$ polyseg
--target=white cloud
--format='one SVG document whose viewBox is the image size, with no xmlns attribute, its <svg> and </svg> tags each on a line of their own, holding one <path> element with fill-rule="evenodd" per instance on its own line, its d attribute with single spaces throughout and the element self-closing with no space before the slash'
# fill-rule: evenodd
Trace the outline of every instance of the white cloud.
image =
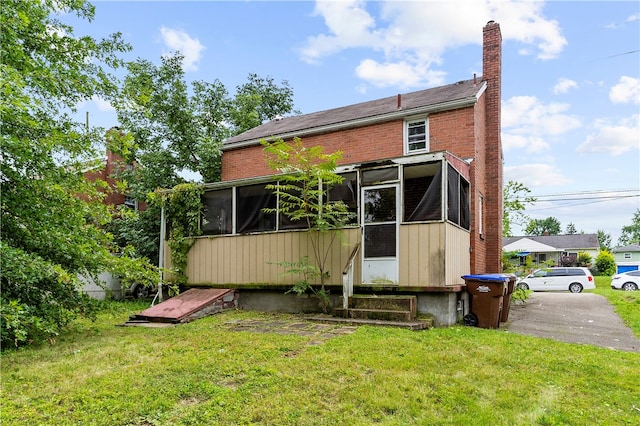
<svg viewBox="0 0 640 426">
<path fill-rule="evenodd" d="M 631 103 L 640 104 L 640 79 L 627 76 L 622 76 L 617 84 L 610 89 L 609 96 L 610 100 L 614 103 Z"/>
<path fill-rule="evenodd" d="M 115 108 L 107 101 L 99 97 L 94 95 L 90 100 L 79 102 L 76 106 L 79 110 L 87 107 L 89 103 L 93 103 L 99 111 L 106 112 L 110 112 L 115 111 Z"/>
<path fill-rule="evenodd" d="M 382 64 L 370 59 L 365 59 L 360 63 L 356 69 L 356 75 L 360 78 L 378 87 L 384 87 L 393 86 L 405 89 L 421 85 L 426 81 L 428 86 L 435 86 L 444 84 L 445 73 L 437 71 L 426 69 L 422 66 L 406 62 L 386 63 Z"/>
<path fill-rule="evenodd" d="M 96 105 L 99 111 L 104 111 L 106 112 L 111 111 L 115 111 L 115 108 L 107 101 L 103 99 L 96 96 L 95 95 L 92 99 L 92 100 Z"/>
<path fill-rule="evenodd" d="M 554 103 L 545 104 L 534 96 L 515 96 L 503 102 L 501 112 L 503 130 L 502 135 L 503 146 L 506 151 L 513 149 L 524 149 L 528 153 L 537 153 L 550 149 L 549 140 L 579 127 L 581 123 L 577 117 L 565 113 L 569 108 L 569 104 Z"/>
<path fill-rule="evenodd" d="M 606 120 L 598 120 L 595 124 L 596 130 L 594 134 L 589 135 L 583 143 L 577 147 L 577 152 L 582 154 L 589 153 L 607 153 L 613 156 L 617 156 L 627 152 L 640 149 L 640 115 L 636 115 L 623 119 L 616 123 L 611 123 Z"/>
<path fill-rule="evenodd" d="M 400 78 L 406 87 L 427 87 L 441 84 L 445 76 L 444 72 L 434 70 L 442 61 L 442 55 L 448 49 L 464 45 L 482 43 L 482 28 L 491 19 L 501 24 L 503 40 L 515 40 L 525 45 L 521 52 L 528 54 L 533 51 L 540 60 L 555 58 L 567 43 L 561 32 L 558 22 L 544 17 L 543 12 L 544 2 L 525 2 L 505 1 L 407 2 L 389 1 L 373 3 L 358 0 L 342 1 L 316 1 L 314 13 L 323 18 L 328 32 L 308 38 L 300 52 L 301 59 L 309 63 L 316 63 L 326 57 L 347 49 L 362 48 L 371 50 L 369 56 L 362 59 L 356 71 L 360 78 L 377 86 L 397 85 Z M 379 10 L 379 14 L 375 16 L 369 11 Z"/>
<path fill-rule="evenodd" d="M 639 21 L 640 19 L 640 13 L 639 13 L 632 15 L 627 18 L 626 22 L 632 22 Z"/>
<path fill-rule="evenodd" d="M 560 78 L 556 84 L 553 89 L 553 93 L 556 94 L 563 94 L 567 93 L 570 89 L 578 87 L 578 83 L 573 80 L 565 78 Z"/>
<path fill-rule="evenodd" d="M 529 188 L 540 187 L 549 185 L 554 186 L 564 185 L 572 181 L 566 177 L 552 165 L 548 163 L 543 164 L 524 164 L 516 166 L 504 167 L 504 182 L 512 180 L 524 183 Z"/>
<path fill-rule="evenodd" d="M 171 51 L 179 51 L 184 57 L 183 65 L 185 71 L 195 71 L 198 69 L 197 64 L 201 59 L 202 51 L 206 49 L 197 38 L 193 38 L 183 31 L 164 27 L 160 29 L 163 42 Z M 167 55 L 169 52 L 165 52 Z"/>
</svg>

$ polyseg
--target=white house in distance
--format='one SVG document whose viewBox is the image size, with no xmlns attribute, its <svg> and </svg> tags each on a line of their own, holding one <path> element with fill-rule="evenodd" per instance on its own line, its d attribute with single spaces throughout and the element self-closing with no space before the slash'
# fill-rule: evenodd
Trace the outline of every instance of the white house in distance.
<svg viewBox="0 0 640 426">
<path fill-rule="evenodd" d="M 597 234 L 573 234 L 571 235 L 518 236 L 517 237 L 503 237 L 503 252 L 511 252 L 521 257 L 521 264 L 525 263 L 525 257 L 529 256 L 532 260 L 534 264 L 541 264 L 549 261 L 553 261 L 555 265 L 560 266 L 576 264 L 579 253 L 584 252 L 588 254 L 595 260 L 600 250 Z"/>
</svg>

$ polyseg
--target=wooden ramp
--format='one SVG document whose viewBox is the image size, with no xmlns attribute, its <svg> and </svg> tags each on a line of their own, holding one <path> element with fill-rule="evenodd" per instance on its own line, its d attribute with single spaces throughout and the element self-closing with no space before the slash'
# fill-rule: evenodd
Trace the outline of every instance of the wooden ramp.
<svg viewBox="0 0 640 426">
<path fill-rule="evenodd" d="M 123 324 L 125 326 L 135 326 L 158 327 L 188 322 L 197 319 L 229 309 L 233 309 L 237 307 L 238 303 L 238 291 L 233 289 L 200 289 L 194 288 L 186 291 L 159 304 L 145 310 L 136 315 L 130 317 L 129 321 Z"/>
</svg>

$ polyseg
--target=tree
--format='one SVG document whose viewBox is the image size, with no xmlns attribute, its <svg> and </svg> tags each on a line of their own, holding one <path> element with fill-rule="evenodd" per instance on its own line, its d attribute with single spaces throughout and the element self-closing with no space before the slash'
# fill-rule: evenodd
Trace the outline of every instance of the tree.
<svg viewBox="0 0 640 426">
<path fill-rule="evenodd" d="M 328 292 L 324 289 L 328 273 L 326 263 L 334 242 L 339 236 L 339 231 L 354 217 L 342 201 L 334 202 L 327 202 L 327 190 L 333 185 L 341 183 L 343 178 L 335 172 L 337 163 L 342 156 L 342 151 L 325 154 L 321 146 L 305 147 L 299 138 L 295 138 L 291 144 L 280 140 L 273 142 L 262 141 L 267 158 L 267 162 L 271 168 L 282 173 L 278 178 L 278 183 L 267 185 L 279 198 L 278 210 L 293 222 L 301 221 L 306 224 L 313 251 L 314 264 L 310 264 L 307 258 L 303 258 L 296 262 L 282 262 L 281 265 L 289 268 L 287 272 L 301 275 L 302 279 L 294 285 L 292 291 L 300 294 L 310 291 L 319 297 L 324 311 L 327 312 L 328 300 Z M 320 288 L 316 290 L 310 281 L 314 279 L 320 280 Z M 322 244 L 323 238 L 330 232 L 329 243 Z M 268 212 L 276 212 L 276 209 L 264 209 Z"/>
<path fill-rule="evenodd" d="M 529 218 L 524 212 L 526 208 L 527 204 L 534 204 L 537 199 L 528 195 L 531 191 L 521 183 L 514 181 L 509 181 L 503 188 L 503 230 L 502 237 L 508 237 L 512 236 L 512 225 L 523 225 Z"/>
<path fill-rule="evenodd" d="M 620 237 L 618 241 L 619 245 L 623 246 L 633 244 L 640 244 L 640 209 L 637 209 L 632 219 L 632 224 L 622 227 L 622 232 Z"/>
<path fill-rule="evenodd" d="M 525 229 L 525 234 L 528 235 L 540 236 L 545 235 L 556 235 L 560 234 L 561 226 L 560 222 L 555 217 L 549 217 L 545 219 L 533 219 L 529 221 L 529 223 Z"/>
<path fill-rule="evenodd" d="M 599 244 L 600 250 L 612 251 L 611 250 L 611 238 L 610 234 L 605 233 L 603 230 L 598 230 L 597 233 Z"/>
<path fill-rule="evenodd" d="M 577 234 L 577 231 L 575 226 L 573 223 L 569 223 L 566 228 L 565 233 L 567 235 L 573 235 Z"/>
<path fill-rule="evenodd" d="M 139 201 L 147 201 L 157 188 L 172 188 L 187 181 L 217 182 L 220 178 L 221 146 L 224 139 L 274 118 L 292 112 L 293 104 L 293 92 L 286 81 L 279 87 L 272 79 L 250 74 L 247 83 L 237 87 L 235 98 L 230 96 L 225 86 L 218 79 L 211 82 L 195 81 L 188 85 L 182 66 L 183 56 L 179 53 L 161 58 L 160 66 L 142 58 L 127 64 L 128 74 L 125 79 L 121 97 L 115 104 L 121 131 L 111 137 L 109 148 L 128 162 L 135 161 L 138 167 L 121 172 L 117 177 L 126 183 L 128 192 Z M 160 203 L 150 203 L 147 210 L 116 220 L 112 229 L 120 241 L 134 245 L 139 253 L 157 263 L 160 225 Z"/>
<path fill-rule="evenodd" d="M 90 275 L 106 270 L 133 274 L 151 280 L 157 280 L 157 271 L 127 256 L 117 257 L 110 255 L 114 248 L 110 236 L 102 227 L 111 219 L 98 188 L 103 182 L 92 183 L 84 179 L 82 171 L 96 163 L 102 152 L 95 149 L 103 144 L 104 129 L 87 127 L 73 118 L 78 103 L 97 97 L 113 99 L 117 92 L 117 83 L 107 70 L 122 65 L 118 55 L 130 49 L 117 33 L 104 40 L 74 36 L 73 29 L 56 18 L 58 13 L 72 13 L 91 22 L 94 16 L 94 7 L 83 0 L 36 1 L 7 0 L 2 3 L 0 49 L 2 75 L 0 105 L 2 140 L 0 174 L 2 188 L 1 213 L 1 333 L 3 347 L 54 338 L 77 314 L 86 313 L 91 303 L 80 292 L 79 274 Z"/>
</svg>

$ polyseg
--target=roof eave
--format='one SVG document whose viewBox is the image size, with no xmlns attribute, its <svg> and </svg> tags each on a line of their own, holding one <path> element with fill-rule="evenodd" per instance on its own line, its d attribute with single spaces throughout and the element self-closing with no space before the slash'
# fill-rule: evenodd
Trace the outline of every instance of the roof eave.
<svg viewBox="0 0 640 426">
<path fill-rule="evenodd" d="M 228 144 L 222 146 L 222 151 L 240 148 L 259 144 L 262 139 L 280 139 L 287 140 L 296 137 L 302 137 L 320 133 L 327 133 L 355 127 L 361 127 L 372 124 L 389 121 L 416 115 L 433 113 L 464 108 L 475 105 L 486 88 L 486 83 L 485 81 L 475 95 L 463 98 L 410 109 L 394 111 L 389 113 L 346 121 L 323 126 L 315 127 L 254 139 Z"/>
</svg>

